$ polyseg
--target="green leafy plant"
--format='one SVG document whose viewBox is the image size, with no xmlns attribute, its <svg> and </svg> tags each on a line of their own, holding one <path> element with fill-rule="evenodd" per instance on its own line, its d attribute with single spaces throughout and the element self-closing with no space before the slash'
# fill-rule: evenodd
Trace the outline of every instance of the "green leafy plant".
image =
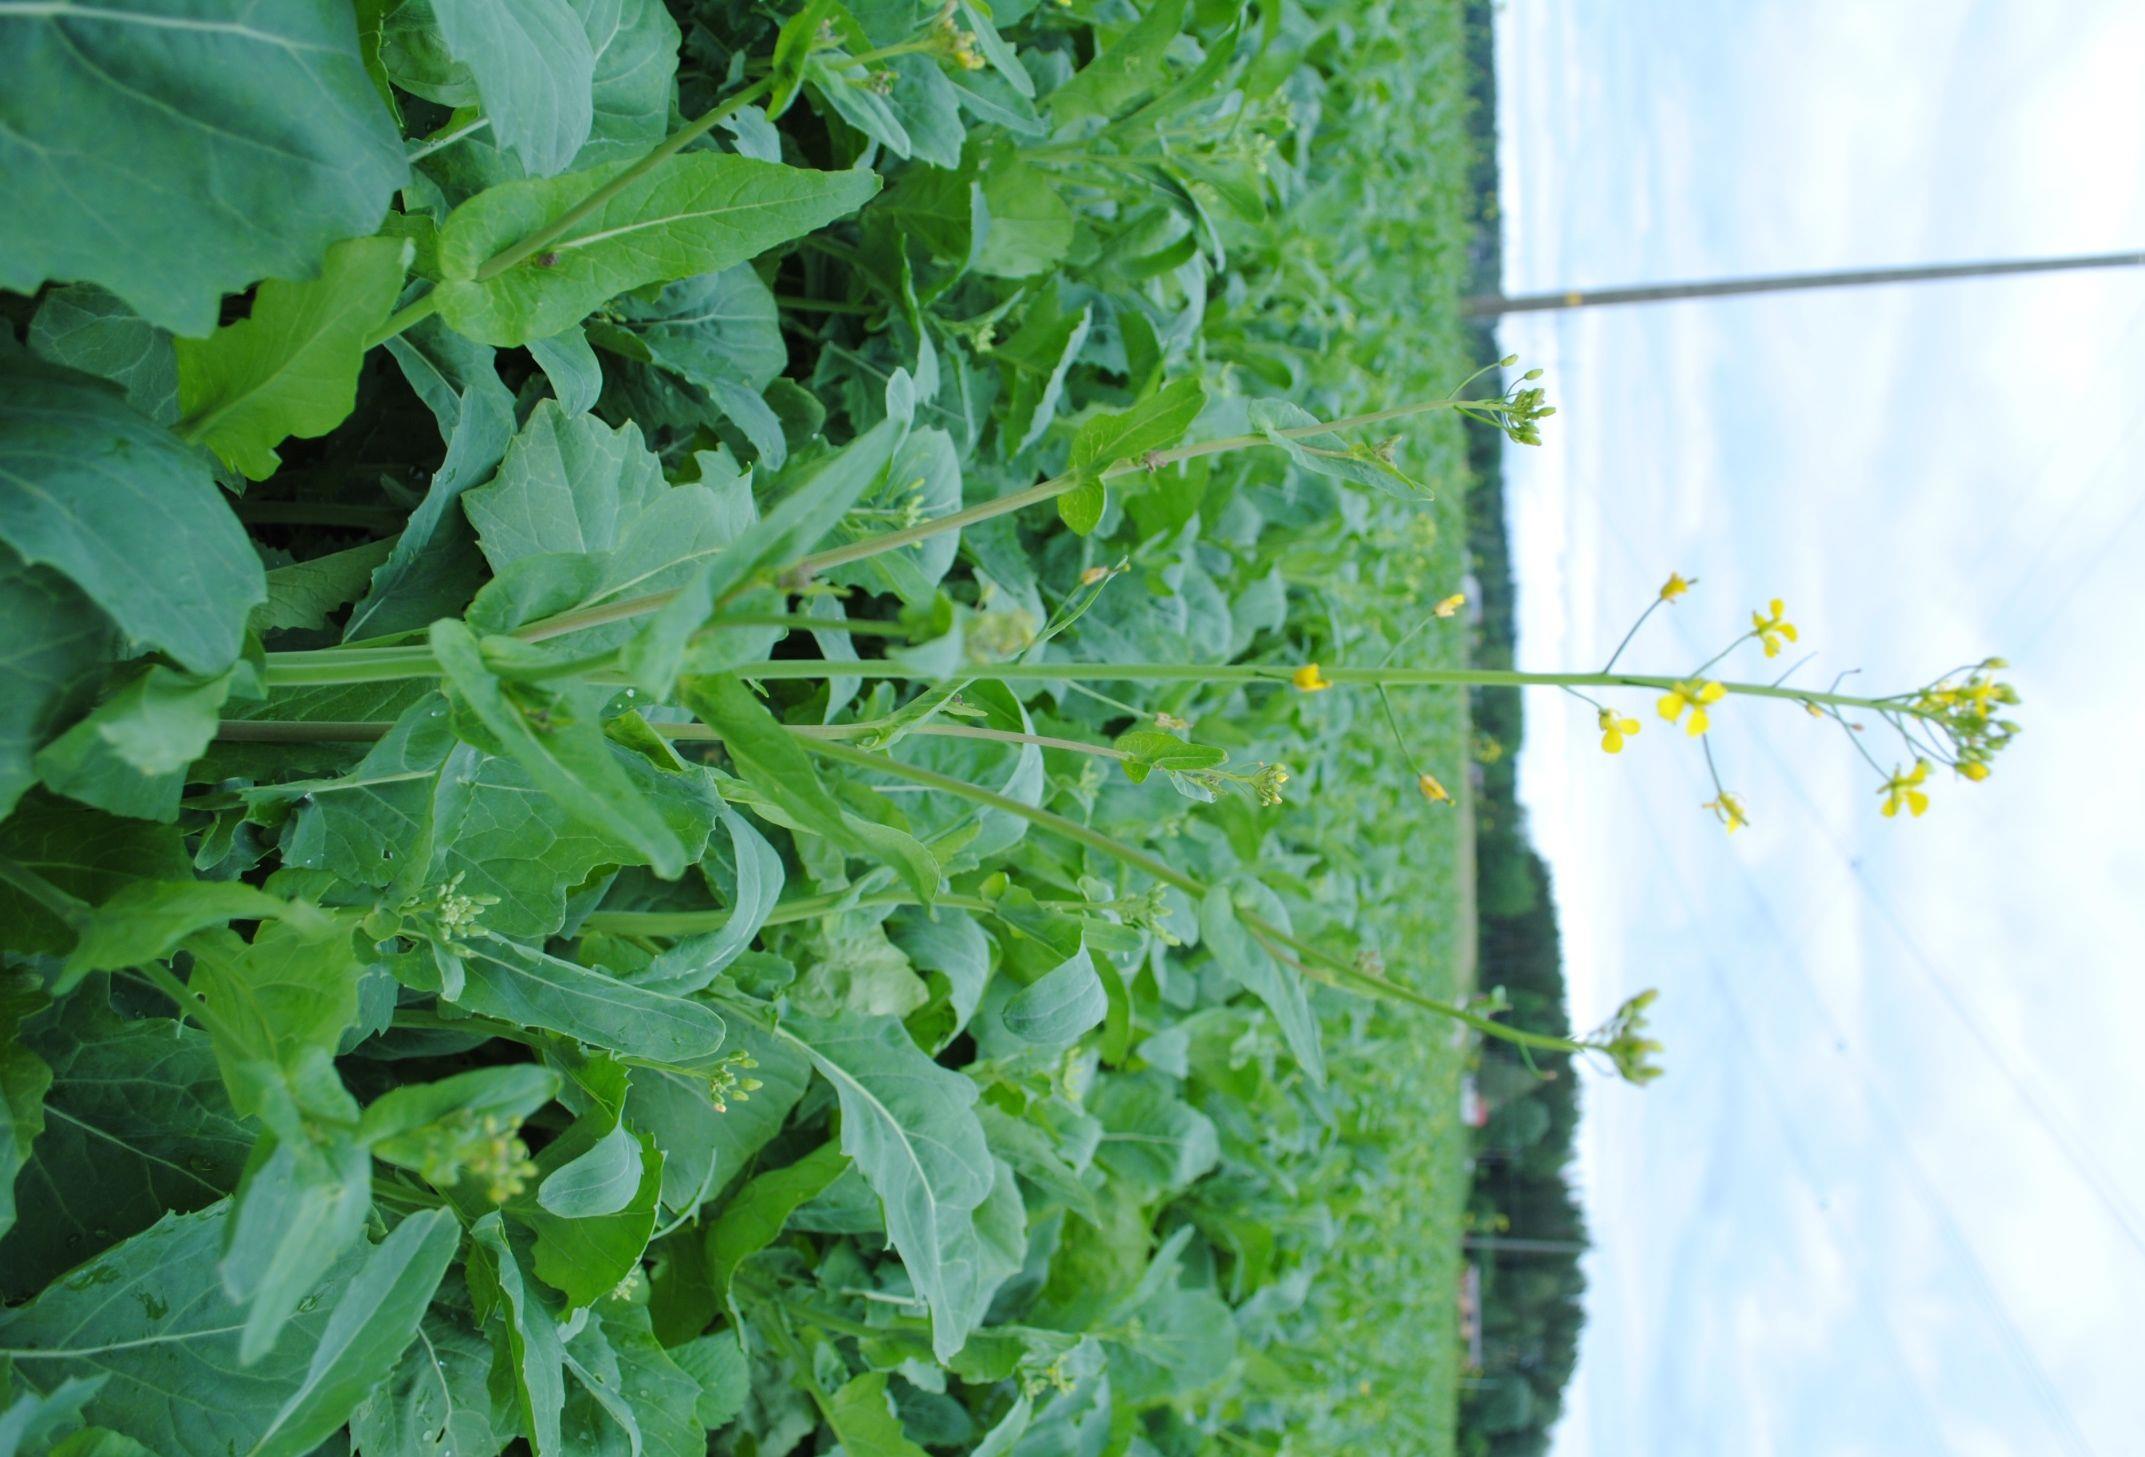
<svg viewBox="0 0 2145 1457">
<path fill-rule="evenodd" d="M 0 604 L 12 641 L 0 667 L 0 1450 L 33 1453 L 619 1453 L 1332 1451 L 1363 1437 L 1349 1319 L 1329 1307 L 1353 1260 L 1420 1269 L 1394 1211 L 1424 1190 L 1426 1030 L 1448 1025 L 1650 1076 L 1641 998 L 1589 1038 L 1517 1028 L 1455 977 L 1457 841 L 1439 818 L 1468 738 L 1456 688 L 1493 682 L 1655 690 L 1699 713 L 1725 691 L 1880 717 L 1976 778 L 1999 743 L 1985 675 L 1874 700 L 1684 675 L 1499 673 L 1467 668 L 1450 525 L 1463 422 L 1535 442 L 1547 398 L 1509 359 L 1448 388 L 1457 347 L 1378 329 L 1411 279 L 1365 262 L 1392 153 L 1320 125 L 1321 105 L 1353 107 L 1335 37 L 1378 42 L 1393 85 L 1418 75 L 1407 38 L 1378 7 L 913 3 L 499 0 L 133 1 L 0 10 L 0 164 L 15 203 L 0 222 Z M 1450 1420 L 1384 1411 L 1372 1435 L 1403 1443 Z M 1405 734 L 1391 691 L 1444 689 Z M 1886 792 L 1919 815 L 1922 781 L 1901 770 Z"/>
</svg>

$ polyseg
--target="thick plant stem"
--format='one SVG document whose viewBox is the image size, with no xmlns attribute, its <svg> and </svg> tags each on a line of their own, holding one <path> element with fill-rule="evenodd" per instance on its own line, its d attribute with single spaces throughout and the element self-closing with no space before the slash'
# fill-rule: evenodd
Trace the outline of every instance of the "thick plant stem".
<svg viewBox="0 0 2145 1457">
<path fill-rule="evenodd" d="M 1193 681 L 1205 684 L 1264 683 L 1289 687 L 1295 668 L 1256 664 L 1116 663 L 1055 661 L 963 665 L 958 676 L 985 681 L 1021 682 Z M 1594 672 L 1572 673 L 1482 669 L 1338 665 L 1320 668 L 1323 680 L 1334 685 L 1379 685 L 1387 688 L 1513 686 L 1519 687 L 1634 688 L 1666 693 L 1685 680 L 1676 676 Z M 437 665 L 426 647 L 339 649 L 269 654 L 265 681 L 272 688 L 370 682 L 438 676 Z M 738 664 L 731 670 L 741 677 L 762 681 L 850 678 L 932 681 L 931 675 L 894 660 L 831 661 L 814 659 L 781 659 Z M 1901 700 L 1798 689 L 1779 684 L 1723 680 L 1721 685 L 1729 695 L 1775 699 L 1834 708 L 1888 713 L 1904 707 Z M 591 681 L 609 681 L 608 674 L 591 672 Z"/>
<path fill-rule="evenodd" d="M 270 743 L 373 742 L 383 738 L 393 726 L 393 720 L 335 721 L 251 720 L 224 720 L 219 724 L 216 737 L 223 742 Z M 905 732 L 918 736 L 960 738 L 1039 747 L 1122 761 L 1134 757 L 1116 748 L 1072 739 L 963 725 L 934 723 L 910 726 Z M 883 727 L 875 723 L 846 724 L 791 726 L 791 732 L 805 738 L 828 739 L 866 736 Z M 650 723 L 651 730 L 674 742 L 720 742 L 716 731 L 701 723 Z"/>
</svg>

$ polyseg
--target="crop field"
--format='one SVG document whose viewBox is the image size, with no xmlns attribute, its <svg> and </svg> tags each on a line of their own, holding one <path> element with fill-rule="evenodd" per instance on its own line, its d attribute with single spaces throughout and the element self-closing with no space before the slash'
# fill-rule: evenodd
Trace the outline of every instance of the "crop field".
<svg viewBox="0 0 2145 1457">
<path fill-rule="evenodd" d="M 947 0 L 278 0 L 87 0 L 0 15 L 0 1263 L 0 1457 L 413 1457 L 1436 1454 L 1455 1448 L 1466 1139 L 1457 1111 L 1474 1003 L 1473 730 L 1460 686 L 1381 686 L 1370 666 L 1467 664 L 1469 444 L 1528 436 L 1543 401 L 1458 321 L 1480 236 L 1482 139 L 1461 0 Z"/>
</svg>

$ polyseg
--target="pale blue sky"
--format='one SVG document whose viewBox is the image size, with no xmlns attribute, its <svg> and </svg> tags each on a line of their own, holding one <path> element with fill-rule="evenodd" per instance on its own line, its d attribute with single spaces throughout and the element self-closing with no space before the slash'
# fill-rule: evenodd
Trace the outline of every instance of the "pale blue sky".
<svg viewBox="0 0 2145 1457">
<path fill-rule="evenodd" d="M 1657 984 L 1670 1074 L 1644 1092 L 1590 1082 L 1580 1173 L 1595 1235 L 1588 1335 L 1558 1454 L 2131 1453 L 2145 1405 L 2136 1365 L 2145 1255 L 2108 1206 L 2145 1232 L 2145 1064 L 2134 1044 L 2145 1019 L 2145 757 L 2134 746 L 2144 711 L 2145 269 L 2123 273 L 1678 305 L 1509 321 L 1502 334 L 1563 405 L 1543 448 L 1509 452 L 1526 666 L 1598 664 L 1670 568 L 1703 582 L 1626 657 L 1630 668 L 1689 669 L 1777 594 L 1820 655 L 1809 682 L 1855 666 L 1881 691 L 1994 651 L 2012 658 L 2029 732 L 1985 786 L 1939 782 L 1926 820 L 1882 821 L 1870 773 L 1835 731 L 1797 713 L 1730 705 L 1713 732 L 1726 781 L 1748 799 L 1755 826 L 1731 841 L 1696 806 L 1712 792 L 1693 747 L 1654 720 L 1620 760 L 1599 753 L 1589 712 L 1550 695 L 1532 701 L 1521 791 L 1556 873 L 1578 1022 L 1596 1020 L 1632 991 Z M 1509 0 L 1499 16 L 1507 287 L 1525 289 L 2145 246 L 2145 5 L 2037 0 Z"/>
</svg>

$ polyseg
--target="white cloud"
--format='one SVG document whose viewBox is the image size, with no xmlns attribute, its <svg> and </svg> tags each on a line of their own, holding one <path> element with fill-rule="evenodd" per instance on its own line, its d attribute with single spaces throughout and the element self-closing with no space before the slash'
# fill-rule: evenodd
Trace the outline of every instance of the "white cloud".
<svg viewBox="0 0 2145 1457">
<path fill-rule="evenodd" d="M 1749 795 L 1760 823 L 1730 844 L 1692 806 L 1711 791 L 1694 755 L 1656 722 L 1619 761 L 1603 759 L 1584 711 L 1549 694 L 1532 700 L 1521 786 L 1557 884 L 1580 1023 L 1643 984 L 1662 983 L 1671 1077 L 1643 1093 L 1591 1086 L 1579 1168 L 1600 1248 L 1589 1261 L 1592 1321 L 1558 1451 L 2062 1451 L 2028 1373 L 2038 1364 L 2104 1451 L 2128 1437 L 2134 1376 L 2124 1363 L 2145 1265 L 1982 1045 L 1987 1038 L 2060 1128 L 2077 1129 L 2099 1165 L 2128 1162 L 2108 1133 L 2145 1119 L 2145 1073 L 2127 1045 L 2145 1013 L 2134 948 L 2145 943 L 2145 769 L 2129 747 L 2144 701 L 2133 640 L 2145 612 L 2128 563 L 2144 544 L 2145 275 L 2103 274 L 1512 320 L 1505 341 L 1550 372 L 1563 412 L 1541 451 L 1509 452 L 1526 666 L 1594 661 L 1671 566 L 1705 579 L 1633 661 L 1677 660 L 1763 597 L 1784 595 L 1824 660 L 1884 687 L 2015 644 L 2029 733 L 1987 786 L 1944 785 L 1927 821 L 1878 820 L 1867 767 L 1820 724 L 1738 703 L 1716 731 L 1724 775 Z M 1670 0 L 1508 9 L 1501 61 L 1509 286 L 1524 289 L 1734 271 L 2145 245 L 2145 89 L 2132 84 L 2145 18 L 2135 5 L 1766 3 L 1701 15 Z M 2145 1170 L 2114 1167 L 2117 1197 L 2145 1208 Z M 1972 1027 L 1934 990 L 1916 954 L 1952 989 Z"/>
</svg>

